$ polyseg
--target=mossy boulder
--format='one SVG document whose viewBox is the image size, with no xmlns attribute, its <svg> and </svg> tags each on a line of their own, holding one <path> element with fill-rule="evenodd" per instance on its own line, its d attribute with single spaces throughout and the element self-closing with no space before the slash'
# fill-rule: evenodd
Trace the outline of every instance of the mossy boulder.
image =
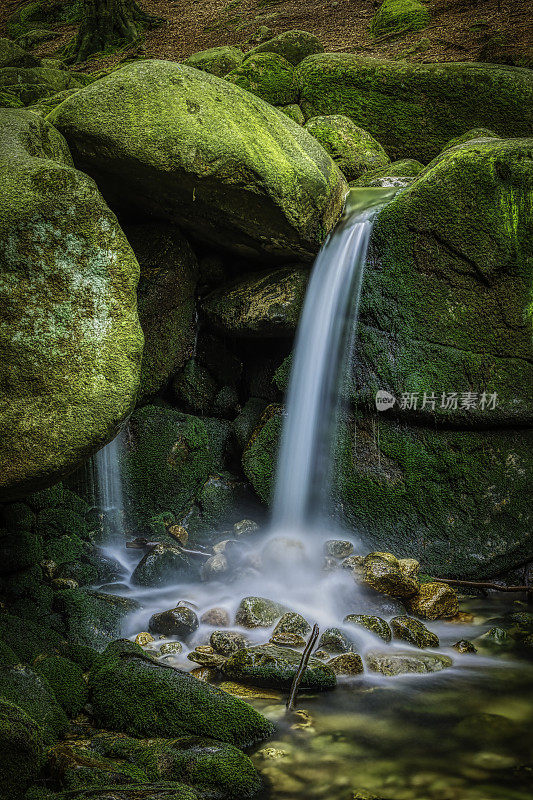
<svg viewBox="0 0 533 800">
<path fill-rule="evenodd" d="M 279 111 L 281 111 L 287 116 L 300 125 L 304 125 L 305 121 L 305 117 L 299 105 L 294 103 L 284 106 L 280 107 Z"/>
<path fill-rule="evenodd" d="M 104 758 L 90 748 L 80 743 L 62 743 L 49 750 L 47 767 L 63 791 L 73 792 L 75 797 L 79 789 L 85 797 L 85 790 L 91 788 L 101 791 L 107 789 L 111 792 L 114 786 L 121 787 L 132 784 L 148 783 L 148 776 L 144 770 L 124 760 L 116 760 Z"/>
<path fill-rule="evenodd" d="M 378 169 L 372 169 L 364 173 L 357 179 L 349 183 L 352 188 L 363 187 L 375 187 L 398 186 L 399 188 L 407 186 L 414 181 L 415 177 L 424 169 L 424 165 L 420 162 L 414 159 L 401 159 Z"/>
<path fill-rule="evenodd" d="M 359 127 L 348 117 L 341 115 L 311 117 L 305 124 L 305 128 L 324 148 L 331 156 L 348 181 L 355 180 L 367 171 L 385 167 L 390 160 L 381 145 L 366 131 Z"/>
<path fill-rule="evenodd" d="M 0 347 L 3 374 L 0 425 L 2 445 L 0 483 L 5 497 L 20 496 L 55 481 L 106 442 L 133 405 L 138 384 L 142 337 L 136 313 L 137 262 L 112 212 L 107 207 L 91 179 L 73 169 L 65 139 L 46 122 L 27 112 L 0 110 L 0 252 L 4 266 L 0 290 Z"/>
<path fill-rule="evenodd" d="M 453 665 L 452 659 L 448 656 L 436 653 L 391 650 L 387 651 L 377 651 L 373 650 L 365 654 L 366 667 L 373 672 L 378 672 L 388 677 L 392 677 L 403 674 L 417 673 L 421 674 L 438 672 Z"/>
<path fill-rule="evenodd" d="M 242 456 L 243 470 L 256 492 L 263 501 L 269 503 L 273 494 L 276 464 L 282 425 L 282 412 L 280 406 L 272 405 L 265 410 L 262 419 Z"/>
<path fill-rule="evenodd" d="M 285 634 L 289 633 L 307 637 L 311 630 L 311 626 L 303 616 L 295 612 L 285 612 L 278 621 L 272 635 Z"/>
<path fill-rule="evenodd" d="M 144 336 L 144 347 L 142 360 L 139 396 L 144 399 L 153 395 L 165 387 L 172 375 L 182 368 L 193 352 L 195 339 L 195 293 L 198 267 L 196 258 L 188 242 L 175 227 L 158 223 L 145 223 L 125 226 L 125 233 L 139 263 L 141 272 L 137 295 L 139 319 Z"/>
<path fill-rule="evenodd" d="M 272 105 L 285 105 L 298 102 L 298 96 L 295 81 L 294 67 L 282 56 L 275 53 L 261 52 L 247 57 L 243 63 L 226 75 L 226 80 L 256 95 Z"/>
<path fill-rule="evenodd" d="M 134 585 L 156 588 L 178 582 L 191 573 L 191 565 L 187 557 L 178 546 L 166 543 L 159 543 L 145 554 L 132 573 L 131 580 Z"/>
<path fill-rule="evenodd" d="M 364 666 L 361 656 L 353 652 L 347 652 L 336 656 L 327 661 L 327 665 L 336 675 L 343 676 L 354 676 L 364 672 Z"/>
<path fill-rule="evenodd" d="M 292 64 L 296 65 L 305 58 L 310 55 L 323 52 L 324 48 L 318 37 L 311 33 L 304 31 L 295 29 L 286 31 L 256 46 L 246 54 L 246 59 L 259 53 L 274 53 L 282 57 Z"/>
<path fill-rule="evenodd" d="M 383 619 L 377 616 L 360 614 L 349 614 L 344 619 L 344 624 L 345 623 L 362 627 L 374 634 L 386 642 L 390 642 L 392 637 L 391 630 L 388 623 Z"/>
<path fill-rule="evenodd" d="M 17 705 L 25 711 L 38 725 L 42 732 L 42 739 L 45 746 L 49 746 L 65 734 L 68 726 L 68 720 L 63 710 L 59 704 L 48 681 L 25 665 L 20 664 L 0 669 L 0 698 L 6 701 Z"/>
<path fill-rule="evenodd" d="M 0 38 L 0 69 L 7 67 L 29 67 L 38 66 L 39 61 L 36 57 L 29 53 L 12 40 L 5 38 Z"/>
<path fill-rule="evenodd" d="M 217 386 L 216 382 L 207 369 L 194 358 L 190 358 L 186 363 L 181 373 L 177 375 L 172 384 L 172 388 L 181 406 L 193 412 L 207 413 L 212 410 L 217 392 Z"/>
<path fill-rule="evenodd" d="M 455 617 L 459 611 L 459 605 L 456 591 L 453 587 L 443 583 L 435 582 L 434 581 L 422 583 L 417 594 L 407 599 L 406 603 L 410 612 L 425 619 L 431 620 Z"/>
<path fill-rule="evenodd" d="M 90 674 L 89 684 L 93 718 L 97 724 L 136 736 L 160 736 L 171 737 L 187 735 L 209 736 L 238 747 L 246 747 L 271 735 L 274 729 L 269 721 L 247 704 L 187 674 L 151 661 L 143 653 L 141 648 L 130 642 L 118 642 L 107 648 L 101 665 Z"/>
<path fill-rule="evenodd" d="M 429 25 L 431 19 L 429 10 L 418 0 L 384 0 L 371 21 L 370 30 L 374 38 L 388 37 L 400 35 L 408 31 L 417 31 L 423 29 Z"/>
<path fill-rule="evenodd" d="M 286 688 L 290 687 L 300 663 L 302 656 L 301 652 L 270 644 L 265 644 L 238 650 L 222 665 L 221 670 L 225 676 L 231 680 L 265 687 Z M 323 690 L 335 688 L 336 680 L 334 671 L 315 658 L 311 657 L 303 674 L 300 685 L 302 689 L 318 689 Z"/>
<path fill-rule="evenodd" d="M 443 148 L 443 150 L 447 150 L 453 147 L 463 144 L 482 139 L 499 139 L 501 137 L 493 131 L 489 129 L 482 127 L 470 129 L 464 133 L 451 139 Z"/>
<path fill-rule="evenodd" d="M 415 158 L 425 163 L 438 154 L 449 140 L 475 126 L 489 127 L 502 135 L 517 137 L 530 135 L 533 116 L 533 78 L 530 70 L 478 63 L 415 63 L 366 58 L 350 54 L 329 53 L 308 57 L 295 68 L 300 92 L 300 104 L 307 119 L 320 115 L 343 114 L 367 131 L 378 140 L 392 159 Z"/>
<path fill-rule="evenodd" d="M 250 596 L 242 599 L 237 610 L 235 620 L 237 624 L 247 628 L 252 628 L 269 627 L 281 617 L 288 610 L 282 605 L 269 599 L 255 596 Z"/>
<path fill-rule="evenodd" d="M 0 89 L 12 93 L 25 105 L 33 104 L 42 98 L 50 96 L 67 89 L 75 89 L 80 88 L 84 85 L 73 73 L 63 70 L 46 67 L 13 67 L 0 68 Z"/>
<path fill-rule="evenodd" d="M 1 699 L 0 704 L 0 780 L 4 800 L 20 800 L 26 789 L 37 777 L 45 759 L 42 731 L 39 725 L 19 706 Z"/>
<path fill-rule="evenodd" d="M 390 624 L 394 638 L 405 641 L 418 648 L 439 647 L 439 639 L 437 635 L 427 629 L 425 625 L 418 620 L 408 616 L 398 616 L 391 620 Z"/>
<path fill-rule="evenodd" d="M 416 594 L 419 588 L 418 580 L 402 568 L 402 564 L 393 554 L 385 552 L 374 552 L 366 556 L 363 563 L 363 582 L 376 591 L 390 596 L 404 598 Z"/>
<path fill-rule="evenodd" d="M 150 619 L 149 624 L 150 631 L 156 634 L 167 636 L 174 636 L 187 637 L 194 633 L 199 627 L 199 621 L 196 613 L 184 605 L 179 605 L 172 609 L 154 614 Z"/>
<path fill-rule="evenodd" d="M 308 278 L 308 271 L 285 268 L 267 272 L 255 273 L 214 291 L 203 301 L 203 309 L 209 320 L 216 328 L 230 335 L 244 337 L 266 337 L 287 336 L 295 332 L 303 302 Z"/>
<path fill-rule="evenodd" d="M 75 93 L 79 89 L 75 88 L 66 89 L 49 96 L 41 98 L 27 107 L 27 110 L 44 118 L 65 99 Z"/>
<path fill-rule="evenodd" d="M 63 636 L 55 630 L 30 620 L 24 619 L 18 616 L 0 612 L 0 639 L 16 654 L 18 661 L 30 663 L 41 654 L 55 655 L 64 642 Z"/>
<path fill-rule="evenodd" d="M 223 77 L 240 65 L 244 57 L 243 51 L 236 47 L 226 46 L 218 46 L 194 53 L 186 59 L 183 63 L 188 66 L 215 75 L 219 77 Z"/>
<path fill-rule="evenodd" d="M 81 90 L 52 112 L 50 119 L 65 134 L 77 165 L 98 179 L 98 185 L 114 207 L 134 210 L 170 220 L 206 242 L 224 246 L 246 255 L 268 254 L 280 260 L 290 257 L 311 260 L 340 213 L 345 190 L 344 180 L 328 155 L 299 125 L 235 84 L 189 67 L 165 61 L 140 61 L 117 70 Z"/>
<path fill-rule="evenodd" d="M 36 661 L 34 668 L 38 675 L 46 679 L 59 703 L 69 718 L 75 717 L 84 708 L 88 695 L 87 686 L 83 676 L 83 669 L 77 664 L 61 655 L 45 657 Z"/>
<path fill-rule="evenodd" d="M 54 610 L 61 615 L 68 640 L 78 645 L 101 649 L 121 634 L 124 621 L 126 616 L 139 608 L 138 603 L 132 599 L 81 588 L 58 590 L 54 596 Z"/>
</svg>

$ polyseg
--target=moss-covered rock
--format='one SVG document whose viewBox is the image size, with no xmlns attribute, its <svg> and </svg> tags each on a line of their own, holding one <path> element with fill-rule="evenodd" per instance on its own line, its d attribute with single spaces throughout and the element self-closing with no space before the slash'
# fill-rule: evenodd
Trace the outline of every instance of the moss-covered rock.
<svg viewBox="0 0 533 800">
<path fill-rule="evenodd" d="M 150 631 L 156 634 L 161 634 L 165 636 L 174 636 L 189 637 L 199 626 L 199 621 L 196 613 L 184 605 L 179 605 L 174 608 L 169 610 L 153 614 L 149 622 L 149 627 Z"/>
<path fill-rule="evenodd" d="M 48 96 L 41 98 L 27 107 L 27 110 L 44 118 L 65 99 L 69 97 L 77 91 L 79 87 L 75 88 L 66 89 Z"/>
<path fill-rule="evenodd" d="M 190 67 L 195 68 L 220 77 L 223 77 L 240 65 L 244 57 L 243 51 L 236 47 L 226 46 L 218 46 L 197 52 L 188 57 L 183 63 Z"/>
<path fill-rule="evenodd" d="M 383 619 L 377 616 L 356 614 L 349 614 L 344 618 L 344 622 L 362 627 L 378 636 L 386 642 L 390 642 L 392 637 L 391 630 L 388 623 Z"/>
<path fill-rule="evenodd" d="M 381 593 L 402 598 L 411 596 L 417 593 L 419 586 L 418 580 L 402 568 L 400 561 L 392 553 L 382 552 L 374 552 L 366 556 L 363 563 L 363 581 L 373 589 Z"/>
<path fill-rule="evenodd" d="M 430 631 L 418 620 L 408 616 L 399 616 L 392 619 L 390 624 L 394 638 L 405 641 L 419 648 L 435 647 L 439 647 L 439 639 L 437 635 Z"/>
<path fill-rule="evenodd" d="M 222 672 L 231 680 L 267 687 L 290 688 L 303 654 L 285 647 L 268 644 L 238 650 L 221 667 Z M 300 683 L 301 688 L 326 690 L 334 688 L 336 684 L 335 672 L 317 659 L 310 658 Z"/>
<path fill-rule="evenodd" d="M 125 760 L 115 760 L 104 758 L 83 744 L 77 744 L 61 743 L 50 750 L 48 754 L 48 769 L 63 791 L 72 791 L 76 796 L 76 790 L 82 790 L 85 796 L 84 790 L 90 787 L 101 791 L 108 788 L 111 793 L 114 786 L 121 787 L 129 784 L 148 783 L 148 777 L 145 771 Z"/>
<path fill-rule="evenodd" d="M 233 421 L 233 431 L 237 440 L 240 449 L 244 450 L 249 442 L 257 426 L 268 403 L 262 398 L 251 397 L 247 401 L 240 412 Z"/>
<path fill-rule="evenodd" d="M 137 210 L 168 219 L 199 236 L 203 242 L 213 242 L 246 254 L 269 253 L 281 260 L 290 256 L 310 260 L 339 215 L 346 186 L 335 165 L 319 145 L 298 125 L 256 97 L 225 80 L 185 66 L 163 61 L 138 61 L 100 79 L 61 104 L 50 116 L 69 141 L 76 163 L 96 177 L 104 195 L 121 208 L 135 206 Z M 131 169 L 132 160 L 143 168 Z"/>
<path fill-rule="evenodd" d="M 427 652 L 421 653 L 410 651 L 401 652 L 396 650 L 382 651 L 370 651 L 365 654 L 366 667 L 371 671 L 380 673 L 386 676 L 391 677 L 403 674 L 416 673 L 420 674 L 438 672 L 453 665 L 452 659 L 448 656 L 440 654 Z"/>
<path fill-rule="evenodd" d="M 70 641 L 76 644 L 101 649 L 107 644 L 120 635 L 123 623 L 126 616 L 139 608 L 138 603 L 131 599 L 90 590 L 80 588 L 57 591 L 54 596 L 54 608 L 62 617 L 67 637 Z"/>
<path fill-rule="evenodd" d="M 427 582 L 421 584 L 418 593 L 407 599 L 406 604 L 410 612 L 425 619 L 431 620 L 455 617 L 459 611 L 459 607 L 456 589 L 446 584 L 437 582 Z"/>
<path fill-rule="evenodd" d="M 354 676 L 364 672 L 363 662 L 361 656 L 353 652 L 347 652 L 336 656 L 327 661 L 327 665 L 336 675 L 345 676 Z"/>
<path fill-rule="evenodd" d="M 73 73 L 63 70 L 46 67 L 13 67 L 0 68 L 0 89 L 12 93 L 25 105 L 33 104 L 42 98 L 50 96 L 67 89 L 74 89 L 81 88 L 83 84 Z"/>
<path fill-rule="evenodd" d="M 18 533 L 0 535 L 0 575 L 6 575 L 20 571 L 25 569 L 40 561 L 42 557 L 42 550 L 39 542 L 36 536 L 29 531 L 22 530 Z"/>
<path fill-rule="evenodd" d="M 0 427 L 2 444 L 0 481 L 5 496 L 25 494 L 41 485 L 54 481 L 103 444 L 132 407 L 138 382 L 142 337 L 137 318 L 135 291 L 139 265 L 115 219 L 89 178 L 73 169 L 64 139 L 46 122 L 25 112 L 3 110 L 0 114 L 0 253 L 5 264 L 0 289 L 0 344 L 4 389 Z"/>
<path fill-rule="evenodd" d="M 412 159 L 402 159 L 391 163 L 379 169 L 372 169 L 366 172 L 358 179 L 349 183 L 352 188 L 363 187 L 377 187 L 396 186 L 401 187 L 409 185 L 420 172 L 424 169 L 424 165 L 419 161 Z"/>
<path fill-rule="evenodd" d="M 328 628 L 322 632 L 320 639 L 317 646 L 318 650 L 325 650 L 331 653 L 344 653 L 352 650 L 352 646 L 353 644 L 347 636 L 347 635 L 337 628 Z"/>
<path fill-rule="evenodd" d="M 319 115 L 341 114 L 349 117 L 378 140 L 392 158 L 417 158 L 424 163 L 436 156 L 450 139 L 475 126 L 489 127 L 500 134 L 516 137 L 530 135 L 532 118 L 533 79 L 529 70 L 474 63 L 444 63 L 426 64 L 365 58 L 350 54 L 327 53 L 306 58 L 296 69 L 302 109 L 307 118 Z"/>
<path fill-rule="evenodd" d="M 443 150 L 446 150 L 459 145 L 482 139 L 497 139 L 502 138 L 492 130 L 485 128 L 479 127 L 471 129 L 460 135 L 453 138 L 444 145 Z"/>
<path fill-rule="evenodd" d="M 39 725 L 20 707 L 4 700 L 0 700 L 0 782 L 5 800 L 20 800 L 29 784 L 36 779 L 44 761 L 44 750 L 42 732 Z"/>
<path fill-rule="evenodd" d="M 285 105 L 295 103 L 299 100 L 295 82 L 294 68 L 283 56 L 269 52 L 260 52 L 249 56 L 235 69 L 226 75 L 226 80 L 252 93 L 273 105 Z"/>
<path fill-rule="evenodd" d="M 27 67 L 38 66 L 39 61 L 36 57 L 29 53 L 12 40 L 5 38 L 0 38 L 0 69 L 7 67 Z"/>
<path fill-rule="evenodd" d="M 311 626 L 303 616 L 295 612 L 287 612 L 281 616 L 281 617 L 277 623 L 272 635 L 285 634 L 289 633 L 299 635 L 303 637 L 308 635 L 311 631 Z"/>
<path fill-rule="evenodd" d="M 250 481 L 260 498 L 265 502 L 270 502 L 273 493 L 275 468 L 282 426 L 282 416 L 281 407 L 274 405 L 269 405 L 263 414 L 262 420 L 254 432 L 253 436 L 243 454 L 242 461 L 244 473 Z"/>
<path fill-rule="evenodd" d="M 295 332 L 303 302 L 308 278 L 308 271 L 286 268 L 268 272 L 255 273 L 214 291 L 203 301 L 203 309 L 211 323 L 223 332 L 242 337 L 266 337 L 287 336 Z"/>
<path fill-rule="evenodd" d="M 299 105 L 297 104 L 288 104 L 290 105 L 282 106 L 279 110 L 281 111 L 287 116 L 300 125 L 304 125 L 305 121 L 305 117 Z"/>
<path fill-rule="evenodd" d="M 15 615 L 0 612 L 0 639 L 14 651 L 19 661 L 29 663 L 42 654 L 56 655 L 64 640 L 62 636 L 55 630 L 30 620 L 24 619 Z"/>
<path fill-rule="evenodd" d="M 52 689 L 57 700 L 69 718 L 75 717 L 84 707 L 88 696 L 87 686 L 83 676 L 83 671 L 81 667 L 69 659 L 59 655 L 45 657 L 37 661 L 34 666 L 35 672 L 47 680 Z"/>
<path fill-rule="evenodd" d="M 282 57 L 292 64 L 296 65 L 305 58 L 310 55 L 323 52 L 324 48 L 318 37 L 306 31 L 294 29 L 286 31 L 258 45 L 246 54 L 246 59 L 259 53 L 274 53 Z"/>
<path fill-rule="evenodd" d="M 91 673 L 89 683 L 93 717 L 97 724 L 137 736 L 159 736 L 208 735 L 242 748 L 272 735 L 273 727 L 264 717 L 245 703 L 187 674 L 151 661 L 143 653 L 141 648 L 129 641 L 109 646 L 100 667 Z"/>
<path fill-rule="evenodd" d="M 210 437 L 206 426 L 201 419 L 163 406 L 150 405 L 136 410 L 127 424 L 128 446 L 123 454 L 122 465 L 126 505 L 132 518 L 146 523 L 162 509 L 169 509 L 177 518 L 186 511 L 198 490 L 208 477 L 214 461 L 214 454 L 211 449 L 215 437 Z"/>
<path fill-rule="evenodd" d="M 191 564 L 188 558 L 177 545 L 159 543 L 146 553 L 132 573 L 131 580 L 134 585 L 156 588 L 178 582 L 191 573 Z"/>
<path fill-rule="evenodd" d="M 246 628 L 250 628 L 269 627 L 284 614 L 288 610 L 282 605 L 269 599 L 255 596 L 250 596 L 242 599 L 237 610 L 235 619 L 236 623 Z"/>
<path fill-rule="evenodd" d="M 144 346 L 141 370 L 140 398 L 144 399 L 156 393 L 165 386 L 172 375 L 182 368 L 194 350 L 195 332 L 194 318 L 195 306 L 195 293 L 198 267 L 196 258 L 188 242 L 175 227 L 153 223 L 125 226 L 125 233 L 140 265 L 141 273 L 137 294 L 139 319 L 144 335 Z"/>
<path fill-rule="evenodd" d="M 193 412 L 205 413 L 212 410 L 217 392 L 217 384 L 207 369 L 194 358 L 187 361 L 182 372 L 174 380 L 172 386 L 173 390 L 176 395 L 181 406 Z"/>
<path fill-rule="evenodd" d="M 384 0 L 371 21 L 370 29 L 372 34 L 375 38 L 387 37 L 400 35 L 408 31 L 415 31 L 423 29 L 429 25 L 431 17 L 428 9 L 418 0 Z"/>
<path fill-rule="evenodd" d="M 58 702 L 48 681 L 25 665 L 19 664 L 15 666 L 0 668 L 0 697 L 4 700 L 17 705 L 21 708 L 37 723 L 41 730 L 43 743 L 47 746 L 51 745 L 66 732 L 68 725 L 67 717 Z"/>
<path fill-rule="evenodd" d="M 356 180 L 366 171 L 384 167 L 390 160 L 378 141 L 366 131 L 359 127 L 348 117 L 341 115 L 311 117 L 306 123 L 305 128 L 324 148 L 331 156 L 348 181 Z"/>
</svg>

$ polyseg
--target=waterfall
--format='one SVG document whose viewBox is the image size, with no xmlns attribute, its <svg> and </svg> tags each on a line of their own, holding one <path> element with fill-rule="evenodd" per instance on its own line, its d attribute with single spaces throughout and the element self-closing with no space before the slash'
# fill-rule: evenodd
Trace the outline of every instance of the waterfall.
<svg viewBox="0 0 533 800">
<path fill-rule="evenodd" d="M 94 459 L 94 467 L 96 475 L 96 479 L 98 506 L 104 522 L 104 526 L 115 536 L 123 532 L 124 522 L 124 510 L 120 463 L 121 433 L 117 437 L 95 454 Z"/>
<path fill-rule="evenodd" d="M 298 531 L 307 528 L 326 512 L 330 495 L 333 449 L 336 436 L 336 420 L 342 385 L 348 366 L 350 348 L 357 322 L 359 300 L 366 256 L 374 219 L 382 206 L 393 197 L 397 189 L 352 189 L 348 196 L 345 211 L 340 223 L 328 237 L 314 264 L 296 337 L 277 469 L 272 522 L 274 528 Z"/>
</svg>

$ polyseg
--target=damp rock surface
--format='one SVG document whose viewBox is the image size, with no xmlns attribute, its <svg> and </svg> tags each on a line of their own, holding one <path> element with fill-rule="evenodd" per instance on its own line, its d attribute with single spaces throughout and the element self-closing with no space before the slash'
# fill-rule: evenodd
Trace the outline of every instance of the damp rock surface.
<svg viewBox="0 0 533 800">
<path fill-rule="evenodd" d="M 402 674 L 417 673 L 422 674 L 440 671 L 452 665 L 452 659 L 448 656 L 441 654 L 424 652 L 420 653 L 409 651 L 402 652 L 398 651 L 370 651 L 365 654 L 366 667 L 371 671 L 391 677 Z"/>
<path fill-rule="evenodd" d="M 229 658 L 222 668 L 223 673 L 232 680 L 252 683 L 260 686 L 273 687 L 290 687 L 301 660 L 301 653 L 287 648 L 269 644 L 251 647 L 237 652 Z M 311 657 L 302 677 L 301 687 L 313 689 L 329 689 L 334 688 L 336 681 L 334 672 L 320 661 Z"/>
</svg>

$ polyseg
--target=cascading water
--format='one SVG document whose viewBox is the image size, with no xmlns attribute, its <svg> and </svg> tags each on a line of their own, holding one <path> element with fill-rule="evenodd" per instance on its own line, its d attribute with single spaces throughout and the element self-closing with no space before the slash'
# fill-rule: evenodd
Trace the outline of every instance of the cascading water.
<svg viewBox="0 0 533 800">
<path fill-rule="evenodd" d="M 98 506 L 105 522 L 116 531 L 121 530 L 124 511 L 122 485 L 120 471 L 120 441 L 121 435 L 119 435 L 94 455 L 94 464 L 96 475 Z"/>
</svg>

